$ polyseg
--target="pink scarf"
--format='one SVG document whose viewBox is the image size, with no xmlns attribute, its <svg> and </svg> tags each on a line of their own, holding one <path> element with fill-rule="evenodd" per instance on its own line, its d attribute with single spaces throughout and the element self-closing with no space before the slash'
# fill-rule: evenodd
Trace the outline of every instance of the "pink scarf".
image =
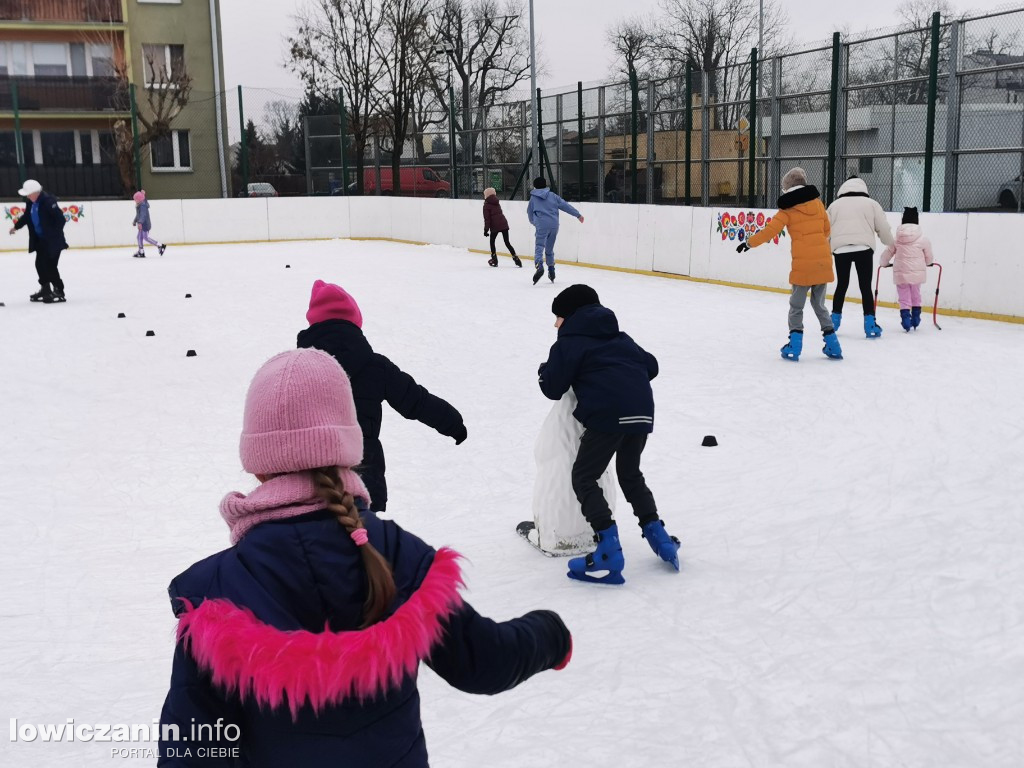
<svg viewBox="0 0 1024 768">
<path fill-rule="evenodd" d="M 263 483 L 247 496 L 237 492 L 233 492 L 224 497 L 220 505 L 220 513 L 230 529 L 230 540 L 233 545 L 238 543 L 250 529 L 263 522 L 291 518 L 326 508 L 326 503 L 319 497 L 311 472 L 298 472 L 276 476 Z M 343 488 L 354 496 L 364 499 L 368 505 L 370 501 L 369 494 L 359 476 L 349 468 L 339 468 Z"/>
</svg>

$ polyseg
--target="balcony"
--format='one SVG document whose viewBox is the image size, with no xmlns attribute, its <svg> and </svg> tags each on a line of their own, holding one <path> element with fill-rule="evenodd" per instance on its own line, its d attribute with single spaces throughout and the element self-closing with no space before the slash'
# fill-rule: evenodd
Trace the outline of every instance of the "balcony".
<svg viewBox="0 0 1024 768">
<path fill-rule="evenodd" d="M 114 78 L 80 77 L 10 77 L 0 80 L 0 112 L 13 112 L 12 84 L 17 83 L 19 113 L 51 112 L 127 112 L 127 107 L 119 110 L 115 108 L 115 97 L 119 81 Z"/>
<path fill-rule="evenodd" d="M 124 191 L 117 165 L 64 165 L 60 166 L 27 164 L 25 170 L 25 177 L 39 180 L 43 187 L 59 197 L 62 201 L 75 202 L 87 199 L 124 197 Z M 9 197 L 7 190 L 17 189 L 24 181 L 16 167 L 0 166 L 0 186 Z"/>
<path fill-rule="evenodd" d="M 98 24 L 123 23 L 122 9 L 120 0 L 0 0 L 0 22 L 15 22 L 65 24 Z"/>
</svg>

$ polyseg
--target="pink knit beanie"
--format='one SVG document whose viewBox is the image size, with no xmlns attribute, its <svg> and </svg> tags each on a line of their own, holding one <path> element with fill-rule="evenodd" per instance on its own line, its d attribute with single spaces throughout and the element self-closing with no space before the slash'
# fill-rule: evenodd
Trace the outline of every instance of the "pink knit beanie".
<svg viewBox="0 0 1024 768">
<path fill-rule="evenodd" d="M 325 282 L 321 280 L 316 280 L 312 288 L 310 303 L 306 316 L 308 322 L 312 325 L 327 320 L 336 319 L 348 321 L 361 328 L 362 324 L 362 316 L 359 308 L 353 297 L 339 286 Z"/>
<path fill-rule="evenodd" d="M 144 190 L 139 190 L 133 194 L 133 199 L 136 204 L 140 203 L 146 199 L 146 195 Z"/>
<path fill-rule="evenodd" d="M 274 475 L 330 466 L 353 467 L 361 461 L 363 442 L 348 376 L 333 357 L 317 349 L 299 349 L 279 354 L 267 361 L 254 376 L 247 394 L 240 450 L 242 465 L 251 474 Z"/>
</svg>

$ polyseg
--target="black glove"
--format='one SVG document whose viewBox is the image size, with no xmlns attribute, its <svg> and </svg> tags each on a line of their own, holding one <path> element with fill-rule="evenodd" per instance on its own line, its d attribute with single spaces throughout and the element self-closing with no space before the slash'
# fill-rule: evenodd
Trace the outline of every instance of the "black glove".
<svg viewBox="0 0 1024 768">
<path fill-rule="evenodd" d="M 736 252 L 741 254 L 745 252 L 750 250 L 750 247 L 746 241 L 739 243 L 736 249 Z"/>
<path fill-rule="evenodd" d="M 468 433 L 466 428 L 464 424 L 461 424 L 457 429 L 452 437 L 455 441 L 456 445 L 460 445 L 462 443 L 467 439 Z"/>
<path fill-rule="evenodd" d="M 484 231 L 484 236 L 487 237 L 489 236 L 489 231 L 486 227 Z"/>
</svg>

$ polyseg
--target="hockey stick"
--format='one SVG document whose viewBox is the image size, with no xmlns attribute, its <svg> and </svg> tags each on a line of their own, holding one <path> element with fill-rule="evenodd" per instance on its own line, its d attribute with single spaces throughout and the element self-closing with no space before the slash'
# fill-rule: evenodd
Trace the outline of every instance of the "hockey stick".
<svg viewBox="0 0 1024 768">
<path fill-rule="evenodd" d="M 935 298 L 933 308 L 933 323 L 938 330 L 943 330 L 937 321 L 937 312 L 938 300 L 942 274 L 942 264 L 935 262 L 931 265 L 939 267 L 939 275 L 935 291 Z"/>
</svg>

